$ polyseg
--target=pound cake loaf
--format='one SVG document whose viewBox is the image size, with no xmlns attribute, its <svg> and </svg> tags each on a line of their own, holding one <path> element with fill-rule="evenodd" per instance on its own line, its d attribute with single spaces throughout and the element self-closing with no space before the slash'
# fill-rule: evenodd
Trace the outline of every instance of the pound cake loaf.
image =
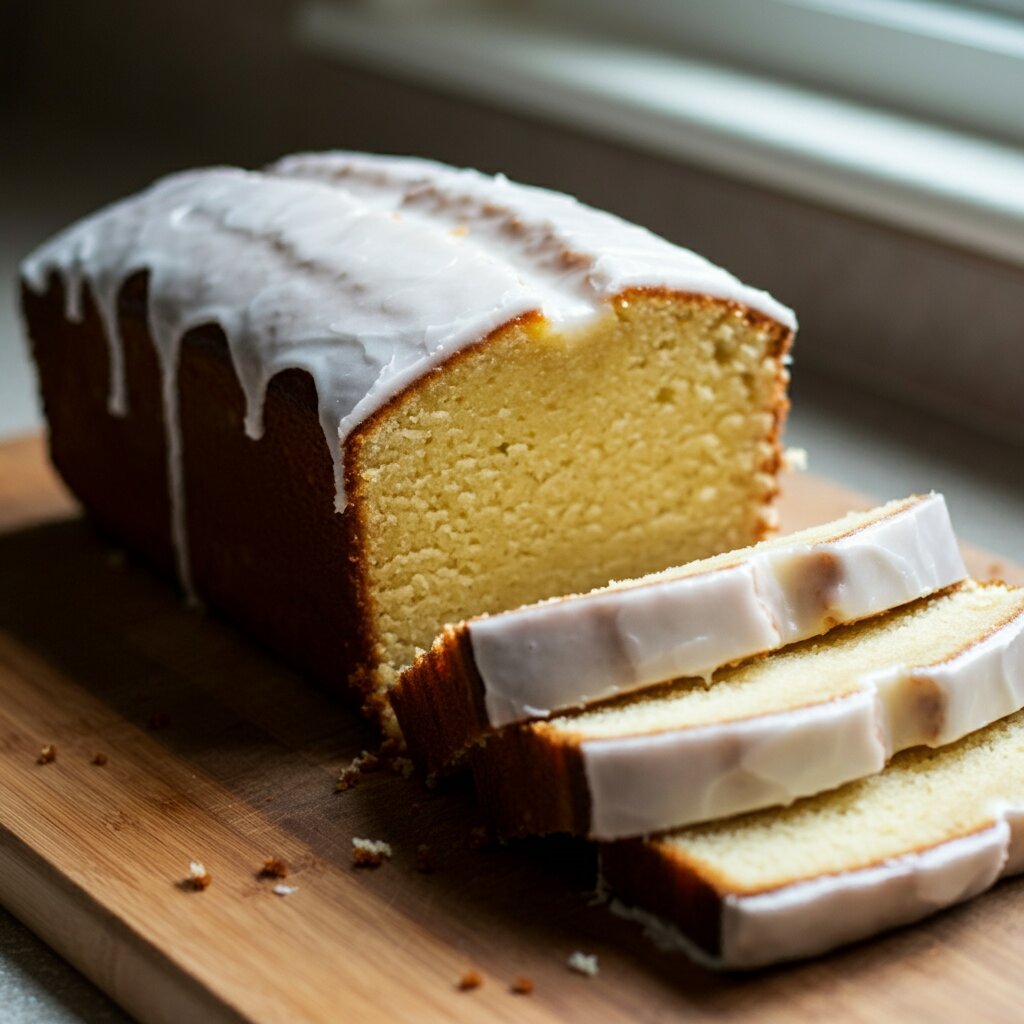
<svg viewBox="0 0 1024 1024">
<path fill-rule="evenodd" d="M 468 746 L 497 728 L 633 691 L 680 676 L 709 676 L 722 666 L 828 631 L 832 626 L 871 616 L 957 583 L 967 576 L 942 495 L 934 494 L 891 502 L 868 512 L 852 513 L 832 523 L 630 581 L 448 626 L 430 649 L 403 674 L 389 695 L 410 751 L 432 773 L 457 759 Z"/>
<path fill-rule="evenodd" d="M 683 830 L 649 840 L 625 840 L 602 847 L 600 871 L 614 911 L 642 922 L 658 944 L 686 951 L 703 963 L 729 968 L 746 968 L 810 956 L 921 918 L 983 892 L 1001 878 L 1024 870 L 1024 712 L 1020 712 L 938 751 L 920 748 L 897 755 L 884 773 L 784 808 Z"/>
<path fill-rule="evenodd" d="M 220 167 L 177 174 L 76 224 L 38 249 L 23 263 L 23 303 L 47 416 L 53 462 L 98 524 L 160 569 L 176 573 L 188 594 L 243 626 L 310 675 L 353 691 L 368 711 L 390 727 L 386 690 L 445 624 L 600 585 L 759 541 L 773 525 L 789 347 L 796 322 L 789 310 L 687 250 L 562 195 L 420 160 L 335 153 L 291 158 L 258 173 Z"/>
<path fill-rule="evenodd" d="M 921 744 L 943 746 L 1024 706 L 1024 588 L 969 582 L 878 617 L 847 626 L 715 675 L 711 687 L 698 680 L 685 680 L 585 711 L 503 730 L 470 754 L 478 791 L 493 830 L 501 836 L 570 831 L 604 840 L 635 836 L 781 804 L 881 771 L 893 752 Z"/>
</svg>

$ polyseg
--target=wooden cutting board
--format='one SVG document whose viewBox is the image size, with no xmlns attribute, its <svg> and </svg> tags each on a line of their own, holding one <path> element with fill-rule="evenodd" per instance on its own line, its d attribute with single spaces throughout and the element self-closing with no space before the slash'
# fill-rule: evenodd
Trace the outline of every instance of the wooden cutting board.
<svg viewBox="0 0 1024 1024">
<path fill-rule="evenodd" d="M 474 849 L 474 800 L 464 779 L 433 788 L 389 772 L 366 775 L 355 790 L 334 793 L 337 772 L 375 738 L 355 717 L 219 622 L 184 609 L 174 592 L 96 537 L 50 472 L 38 438 L 0 446 L 0 901 L 145 1024 L 214 1021 L 320 1022 L 541 1021 L 910 1020 L 1019 1019 L 1024 993 L 1018 959 L 1024 948 L 1024 886 L 1015 882 L 923 924 L 810 963 L 741 977 L 712 974 L 650 946 L 634 926 L 615 919 L 590 899 L 594 856 L 587 844 L 568 841 L 526 842 L 503 849 Z M 812 476 L 786 480 L 783 520 L 788 529 L 830 518 L 864 501 Z M 356 836 L 390 841 L 395 859 L 374 871 L 351 867 L 351 839 Z M 286 859 L 295 893 L 281 897 L 255 875 L 268 856 Z M 568 972 L 564 962 L 575 949 L 599 955 L 600 975 L 590 979 Z M 972 551 L 974 573 L 1024 580 L 1024 572 Z M 203 893 L 181 885 L 191 860 L 201 860 L 214 880 Z M 455 983 L 470 967 L 481 972 L 482 988 L 460 993 Z M 428 843 L 436 868 L 431 874 L 416 870 L 416 848 Z M 513 994 L 509 984 L 520 974 L 535 981 L 533 995 Z M 59 750 L 52 764 L 35 763 L 43 744 Z M 97 752 L 109 758 L 103 768 L 90 763 Z"/>
</svg>

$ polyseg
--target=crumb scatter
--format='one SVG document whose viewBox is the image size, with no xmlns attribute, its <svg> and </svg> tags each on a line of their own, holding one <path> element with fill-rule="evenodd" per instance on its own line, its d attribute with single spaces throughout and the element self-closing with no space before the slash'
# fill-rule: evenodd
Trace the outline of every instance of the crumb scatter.
<svg viewBox="0 0 1024 1024">
<path fill-rule="evenodd" d="M 105 767 L 108 763 L 108 756 L 104 753 L 100 752 L 95 754 L 91 761 L 92 766 Z"/>
<path fill-rule="evenodd" d="M 36 764 L 43 765 L 53 763 L 57 758 L 57 748 L 55 744 L 50 743 L 43 746 L 36 760 Z"/>
<path fill-rule="evenodd" d="M 533 993 L 535 986 L 534 980 L 526 976 L 517 976 L 513 981 L 510 987 L 512 992 L 519 995 L 528 995 Z"/>
</svg>

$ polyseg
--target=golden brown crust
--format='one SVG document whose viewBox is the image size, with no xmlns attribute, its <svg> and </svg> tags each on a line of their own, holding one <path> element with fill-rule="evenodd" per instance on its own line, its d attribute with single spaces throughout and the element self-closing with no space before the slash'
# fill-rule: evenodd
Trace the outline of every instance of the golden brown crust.
<svg viewBox="0 0 1024 1024">
<path fill-rule="evenodd" d="M 264 408 L 265 434 L 254 442 L 243 433 L 244 400 L 222 332 L 213 325 L 189 332 L 182 341 L 179 372 L 187 525 L 195 588 L 212 610 L 232 621 L 315 680 L 365 703 L 370 652 L 361 593 L 358 487 L 344 515 L 335 513 L 333 468 L 319 421 L 314 384 L 306 372 L 291 370 L 276 375 L 268 385 Z M 143 273 L 128 280 L 119 297 L 120 326 L 124 342 L 129 414 L 121 419 L 108 414 L 109 356 L 103 327 L 88 289 L 84 290 L 84 318 L 80 324 L 65 320 L 62 288 L 56 277 L 42 297 L 24 289 L 24 306 L 39 372 L 55 465 L 97 524 L 166 576 L 174 577 L 175 558 L 171 538 L 166 446 L 159 365 L 146 323 L 147 277 Z"/>
<path fill-rule="evenodd" d="M 264 430 L 260 440 L 250 440 L 244 433 L 244 399 L 219 328 L 188 333 L 182 344 L 179 377 L 188 541 L 195 589 L 215 611 L 236 623 L 315 680 L 348 693 L 361 705 L 366 701 L 365 674 L 358 669 L 370 661 L 364 605 L 360 601 L 358 501 L 354 496 L 343 514 L 336 513 L 333 466 L 319 420 L 315 387 L 307 372 L 292 369 L 277 374 L 268 384 L 264 405 Z"/>
<path fill-rule="evenodd" d="M 474 660 L 467 626 L 461 624 L 447 627 L 430 648 L 401 677 L 389 696 L 411 756 L 431 775 L 443 772 L 458 762 L 466 749 L 491 730 L 484 700 L 484 687 Z"/>
<path fill-rule="evenodd" d="M 491 832 L 500 839 L 555 833 L 589 834 L 590 826 L 590 798 L 579 744 L 568 741 L 542 723 L 507 728 L 488 738 L 485 744 L 471 750 L 470 759 L 476 790 Z"/>
<path fill-rule="evenodd" d="M 670 923 L 711 958 L 720 956 L 723 892 L 698 870 L 683 859 L 671 855 L 666 849 L 646 840 L 633 839 L 602 844 L 600 858 L 602 878 L 614 897 L 627 905 L 649 910 Z"/>
<path fill-rule="evenodd" d="M 123 419 L 108 414 L 109 354 L 103 326 L 88 286 L 83 288 L 81 322 L 70 322 L 64 315 L 65 295 L 58 276 L 51 276 L 47 290 L 39 295 L 23 286 L 22 305 L 38 373 L 42 401 L 49 428 L 49 448 L 54 466 L 103 532 L 113 536 L 166 577 L 175 578 L 174 555 L 170 537 L 170 513 L 159 367 L 154 349 L 139 316 L 123 316 L 122 329 L 129 402 L 134 415 Z M 122 303 L 131 303 L 145 281 L 136 275 L 122 289 Z"/>
</svg>

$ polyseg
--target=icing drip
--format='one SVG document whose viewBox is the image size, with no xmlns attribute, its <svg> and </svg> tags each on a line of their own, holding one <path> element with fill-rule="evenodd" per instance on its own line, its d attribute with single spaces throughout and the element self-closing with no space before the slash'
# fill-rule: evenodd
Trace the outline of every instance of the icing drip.
<svg viewBox="0 0 1024 1024">
<path fill-rule="evenodd" d="M 186 172 L 163 179 L 139 195 L 112 205 L 64 231 L 35 251 L 22 265 L 23 279 L 41 293 L 54 273 L 63 282 L 68 320 L 82 320 L 84 287 L 88 287 L 103 323 L 110 351 L 109 409 L 114 416 L 127 414 L 123 349 L 118 320 L 118 297 L 128 277 L 148 273 L 148 324 L 161 366 L 174 540 L 182 583 L 190 593 L 181 439 L 177 403 L 177 369 L 182 337 L 193 328 L 214 323 L 223 330 L 245 399 L 247 436 L 260 437 L 266 387 L 275 374 L 294 367 L 310 373 L 317 391 L 320 421 L 334 462 L 338 511 L 345 509 L 343 442 L 353 429 L 426 371 L 519 315 L 537 310 L 556 325 L 580 324 L 607 311 L 609 299 L 628 287 L 667 287 L 742 303 L 794 328 L 792 313 L 696 255 L 567 197 L 419 160 L 332 154 L 291 158 L 262 173 L 223 168 Z"/>
</svg>

